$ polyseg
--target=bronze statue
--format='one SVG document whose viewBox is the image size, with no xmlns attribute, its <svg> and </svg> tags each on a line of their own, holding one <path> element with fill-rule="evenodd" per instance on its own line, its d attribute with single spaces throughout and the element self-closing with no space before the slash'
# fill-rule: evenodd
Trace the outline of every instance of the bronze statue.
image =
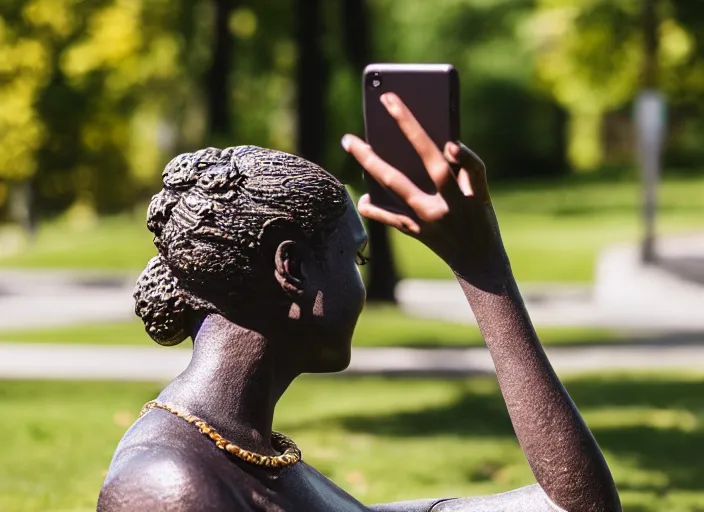
<svg viewBox="0 0 704 512">
<path fill-rule="evenodd" d="M 381 512 L 516 511 L 617 512 L 621 507 L 609 469 L 596 443 L 546 357 L 528 317 L 511 272 L 490 201 L 483 162 L 466 147 L 449 141 L 442 151 L 436 147 L 402 102 L 393 95 L 384 95 L 385 105 L 420 155 L 438 191 L 434 196 L 419 191 L 402 173 L 385 163 L 359 138 L 347 134 L 342 144 L 374 178 L 403 199 L 416 214 L 411 218 L 374 207 L 365 195 L 358 204 L 361 215 L 397 228 L 425 243 L 452 268 L 475 314 L 494 361 L 499 383 L 519 442 L 538 483 L 515 491 L 486 497 L 433 499 L 371 506 L 361 504 L 305 462 L 293 441 L 271 430 L 274 407 L 290 383 L 301 373 L 342 371 L 349 364 L 352 333 L 366 295 L 357 267 L 367 240 L 360 219 L 342 184 L 317 166 L 293 155 L 251 146 L 203 150 L 179 156 L 169 163 L 163 174 L 164 189 L 151 200 L 147 223 L 160 254 L 149 262 L 135 289 L 136 309 L 150 335 L 160 344 L 173 345 L 191 336 L 195 343 L 190 366 L 149 403 L 119 444 L 99 498 L 98 511 L 270 511 L 335 512 L 372 510 Z"/>
</svg>

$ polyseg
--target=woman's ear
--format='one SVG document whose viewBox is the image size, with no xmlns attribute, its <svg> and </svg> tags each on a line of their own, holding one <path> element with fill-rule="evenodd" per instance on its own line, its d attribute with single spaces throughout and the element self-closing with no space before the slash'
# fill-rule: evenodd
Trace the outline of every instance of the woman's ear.
<svg viewBox="0 0 704 512">
<path fill-rule="evenodd" d="M 274 262 L 275 264 L 275 276 L 277 281 L 286 294 L 300 296 L 304 291 L 306 281 L 302 263 L 303 257 L 303 253 L 299 244 L 292 240 L 287 240 L 280 243 L 276 249 Z"/>
<path fill-rule="evenodd" d="M 261 246 L 266 261 L 270 262 L 272 253 L 274 257 L 274 273 L 277 283 L 288 296 L 299 296 L 303 294 L 306 283 L 306 278 L 303 263 L 308 252 L 308 246 L 299 228 L 293 224 L 289 218 L 276 218 L 270 220 L 264 225 L 260 238 Z M 268 271 L 272 270 L 267 263 Z"/>
</svg>

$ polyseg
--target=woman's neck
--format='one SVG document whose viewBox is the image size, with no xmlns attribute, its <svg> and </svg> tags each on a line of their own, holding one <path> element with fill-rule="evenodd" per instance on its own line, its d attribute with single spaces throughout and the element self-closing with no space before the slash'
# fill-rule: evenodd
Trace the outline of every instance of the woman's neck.
<svg viewBox="0 0 704 512">
<path fill-rule="evenodd" d="M 239 326 L 217 315 L 211 315 L 202 324 L 195 339 L 192 359 L 187 369 L 161 392 L 159 400 L 187 410 L 207 422 L 229 441 L 245 449 L 265 454 L 274 454 L 271 444 L 271 434 L 274 408 L 278 400 L 296 375 L 285 374 L 285 367 L 278 362 L 268 341 L 263 335 Z"/>
</svg>

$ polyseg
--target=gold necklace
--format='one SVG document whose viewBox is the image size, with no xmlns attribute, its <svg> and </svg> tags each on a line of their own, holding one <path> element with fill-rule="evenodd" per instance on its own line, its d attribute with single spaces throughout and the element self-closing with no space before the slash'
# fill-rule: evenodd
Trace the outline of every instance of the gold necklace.
<svg viewBox="0 0 704 512">
<path fill-rule="evenodd" d="M 162 409 L 196 426 L 202 434 L 206 435 L 215 442 L 217 447 L 245 461 L 255 465 L 276 468 L 290 466 L 301 460 L 301 452 L 293 440 L 278 432 L 272 431 L 272 446 L 278 451 L 284 452 L 280 455 L 272 456 L 259 454 L 241 448 L 225 439 L 212 427 L 199 417 L 178 409 L 174 406 L 168 403 L 163 404 L 153 400 L 144 405 L 139 416 L 140 418 L 149 411 L 155 408 Z"/>
</svg>

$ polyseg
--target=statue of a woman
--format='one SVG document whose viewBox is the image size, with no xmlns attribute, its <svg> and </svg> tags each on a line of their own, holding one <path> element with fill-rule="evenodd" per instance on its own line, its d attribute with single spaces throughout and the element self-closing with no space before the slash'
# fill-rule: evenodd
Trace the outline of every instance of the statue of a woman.
<svg viewBox="0 0 704 512">
<path fill-rule="evenodd" d="M 415 215 L 407 217 L 375 207 L 365 195 L 359 202 L 360 215 L 388 224 L 422 241 L 450 266 L 476 316 L 489 349 L 515 432 L 538 483 L 496 496 L 435 499 L 364 506 L 302 460 L 295 442 L 271 430 L 275 405 L 290 384 L 301 373 L 341 371 L 349 364 L 353 330 L 366 296 L 357 267 L 367 240 L 357 210 L 340 182 L 320 168 L 296 156 L 250 146 L 204 150 L 178 156 L 164 169 L 163 190 L 152 199 L 147 221 L 159 254 L 149 262 L 135 289 L 136 309 L 152 338 L 162 345 L 175 345 L 191 335 L 195 343 L 188 368 L 143 408 L 143 414 L 120 441 L 99 498 L 98 511 L 270 511 L 333 512 L 356 511 L 436 512 L 455 511 L 620 511 L 620 503 L 609 469 L 593 437 L 552 368 L 538 340 L 516 286 L 493 213 L 482 162 L 467 148 L 451 141 L 438 150 L 398 97 L 387 93 L 382 100 L 420 156 L 438 191 L 433 196 L 420 191 L 398 170 L 385 163 L 361 139 L 347 134 L 342 144 L 376 180 L 403 199 Z"/>
</svg>

